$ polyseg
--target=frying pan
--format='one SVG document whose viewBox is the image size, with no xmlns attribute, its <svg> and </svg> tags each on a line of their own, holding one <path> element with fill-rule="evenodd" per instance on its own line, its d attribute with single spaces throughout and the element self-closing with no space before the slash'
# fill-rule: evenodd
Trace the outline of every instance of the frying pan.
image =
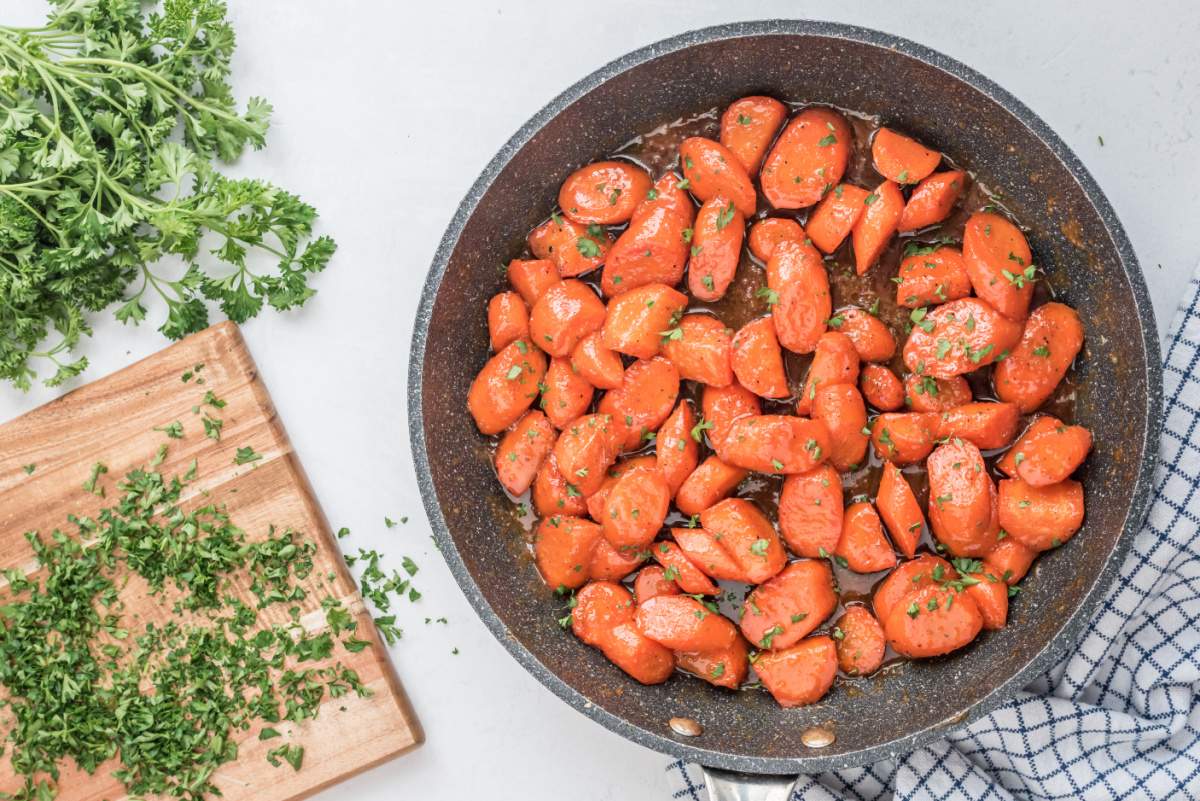
<svg viewBox="0 0 1200 801">
<path fill-rule="evenodd" d="M 786 799 L 794 775 L 855 766 L 904 753 L 984 714 L 1055 663 L 1081 632 L 1113 579 L 1146 509 L 1159 429 L 1161 378 L 1156 329 L 1142 274 L 1125 232 L 1094 180 L 1062 141 L 1030 110 L 992 82 L 952 59 L 912 42 L 868 29 L 811 21 L 762 21 L 706 28 L 651 45 L 608 64 L 568 89 L 526 123 L 490 162 L 462 202 L 442 239 L 424 287 L 413 338 L 409 382 L 409 426 L 418 479 L 435 537 L 454 575 L 481 618 L 521 664 L 564 701 L 619 734 L 650 748 L 705 765 L 713 798 Z M 640 131 L 749 94 L 822 102 L 878 115 L 1006 191 L 1006 203 L 1026 226 L 1039 264 L 1086 324 L 1087 343 L 1078 367 L 1077 420 L 1095 432 L 1095 450 L 1082 470 L 1087 510 L 1086 525 L 1071 543 L 1041 557 L 1012 607 L 1009 625 L 946 657 L 911 663 L 839 686 L 816 706 L 783 710 L 765 692 L 727 692 L 692 679 L 640 686 L 593 649 L 559 629 L 563 600 L 546 590 L 529 556 L 513 506 L 496 481 L 485 444 L 464 404 L 472 378 L 489 356 L 484 310 L 490 296 L 506 287 L 501 265 L 522 252 L 524 235 L 553 211 L 559 182 L 573 168 L 608 155 Z M 667 723 L 674 716 L 692 718 L 704 728 L 700 736 L 681 737 Z M 811 727 L 833 733 L 833 743 L 812 748 Z"/>
</svg>

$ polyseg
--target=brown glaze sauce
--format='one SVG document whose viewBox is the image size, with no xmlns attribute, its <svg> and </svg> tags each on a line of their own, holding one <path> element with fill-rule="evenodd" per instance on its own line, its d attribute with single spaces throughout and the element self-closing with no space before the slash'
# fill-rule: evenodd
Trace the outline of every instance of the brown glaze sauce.
<svg viewBox="0 0 1200 801">
<path fill-rule="evenodd" d="M 876 316 L 888 326 L 897 342 L 897 353 L 887 365 L 901 378 L 905 373 L 901 355 L 911 309 L 898 306 L 894 282 L 905 247 L 911 243 L 926 244 L 945 239 L 960 247 L 965 224 L 972 214 L 989 207 L 1020 223 L 1002 204 L 1003 193 L 978 181 L 974 173 L 967 172 L 967 188 L 948 218 L 938 225 L 894 237 L 878 261 L 865 275 L 857 276 L 849 236 L 835 253 L 826 256 L 834 311 L 852 305 L 866 310 L 878 303 Z M 713 108 L 656 127 L 630 140 L 610 156 L 640 164 L 656 179 L 668 170 L 681 174 L 677 145 L 693 135 L 718 140 L 721 108 Z M 691 299 L 686 311 L 712 314 L 734 330 L 770 311 L 756 292 L 766 285 L 764 265 L 744 245 L 737 273 L 723 298 L 712 303 Z M 854 144 L 843 181 L 871 190 L 885 180 L 873 169 L 869 137 L 885 120 L 837 107 L 850 124 L 854 134 Z M 870 604 L 872 593 L 890 571 L 859 575 L 831 561 L 839 597 L 839 607 L 813 634 L 828 634 L 848 605 Z M 865 465 L 842 476 L 845 502 L 875 499 L 883 463 L 869 446 Z M 773 522 L 778 519 L 778 501 L 784 477 L 755 473 L 742 482 L 733 496 L 754 500 Z M 760 399 L 764 413 L 792 414 L 812 357 L 783 350 L 791 397 L 783 399 Z M 1038 413 L 1050 413 L 1069 424 L 1074 423 L 1076 393 L 1072 372 L 1068 374 Z M 753 587 L 735 582 L 721 581 L 720 610 L 734 621 L 740 620 L 744 599 Z M 992 367 L 988 365 L 966 376 L 976 400 L 996 400 L 991 381 Z M 536 519 L 527 494 L 513 499 L 531 556 Z M 773 210 L 760 193 L 758 211 L 746 224 L 770 217 L 790 218 L 805 226 L 812 208 L 797 211 Z M 923 511 L 928 506 L 928 485 L 924 463 L 903 468 Z M 1053 286 L 1044 274 L 1039 273 L 1031 309 L 1056 298 Z M 702 386 L 686 380 L 680 386 L 680 399 L 689 399 L 698 411 Z M 994 467 L 1006 449 L 983 453 L 994 480 L 1006 477 Z M 927 524 L 922 531 L 918 553 L 938 553 Z M 686 525 L 689 518 L 672 509 L 663 527 Z M 889 647 L 881 672 L 906 661 Z M 600 270 L 578 277 L 600 292 Z M 654 453 L 653 443 L 637 451 L 624 454 L 622 459 Z M 839 674 L 838 685 L 870 679 Z M 706 441 L 700 444 L 700 462 L 713 452 Z M 949 155 L 944 154 L 940 170 L 957 167 Z M 789 104 L 792 114 L 812 104 Z M 625 226 L 610 226 L 609 230 L 617 237 Z M 868 407 L 870 420 L 880 411 Z M 500 437 L 490 440 L 493 452 Z M 756 683 L 744 685 L 742 689 L 760 687 Z M 515 256 L 532 258 L 528 251 Z M 625 581 L 631 586 L 635 573 Z"/>
</svg>

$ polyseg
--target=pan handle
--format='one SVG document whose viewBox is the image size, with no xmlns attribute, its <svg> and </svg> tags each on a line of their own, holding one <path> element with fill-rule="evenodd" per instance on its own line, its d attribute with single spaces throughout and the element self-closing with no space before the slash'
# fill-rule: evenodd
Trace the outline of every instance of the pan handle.
<svg viewBox="0 0 1200 801">
<path fill-rule="evenodd" d="M 710 801 L 786 801 L 790 798 L 798 777 L 741 773 L 701 766 Z"/>
</svg>

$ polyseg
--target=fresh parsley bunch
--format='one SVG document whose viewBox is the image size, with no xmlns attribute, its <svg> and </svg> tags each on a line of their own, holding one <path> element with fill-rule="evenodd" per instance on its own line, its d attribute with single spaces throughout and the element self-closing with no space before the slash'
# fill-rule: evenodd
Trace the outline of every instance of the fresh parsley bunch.
<svg viewBox="0 0 1200 801">
<path fill-rule="evenodd" d="M 92 335 L 87 315 L 118 303 L 116 319 L 137 324 L 145 318 L 144 295 L 155 292 L 167 302 L 168 317 L 158 330 L 174 340 L 208 324 L 207 298 L 238 323 L 256 315 L 266 303 L 279 311 L 299 306 L 314 294 L 307 280 L 325 267 L 336 246 L 329 237 L 311 237 L 316 211 L 296 196 L 263 181 L 227 179 L 214 168 L 214 161 L 233 162 L 247 147 L 262 148 L 272 107 L 255 97 L 239 112 L 228 81 L 235 38 L 220 0 L 164 0 L 159 10 L 144 9 L 140 0 L 54 0 L 48 24 L 35 30 L 0 26 L 0 377 L 26 390 L 37 375 L 30 363 L 39 357 L 51 361 L 56 371 L 44 383 L 55 386 L 85 370 L 88 360 L 69 355 L 82 334 Z M 165 254 L 180 256 L 188 266 L 182 278 L 170 281 L 154 269 Z M 278 263 L 274 270 L 254 271 L 247 264 L 248 255 L 257 250 Z"/>
</svg>

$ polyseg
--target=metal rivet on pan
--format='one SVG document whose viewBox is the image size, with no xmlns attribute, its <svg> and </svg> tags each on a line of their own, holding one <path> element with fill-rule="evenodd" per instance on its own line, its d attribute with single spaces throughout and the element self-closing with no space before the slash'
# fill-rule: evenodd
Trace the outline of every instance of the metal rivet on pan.
<svg viewBox="0 0 1200 801">
<path fill-rule="evenodd" d="M 803 731 L 801 735 L 801 742 L 807 747 L 816 749 L 828 747 L 829 745 L 833 744 L 836 738 L 833 732 L 823 727 L 815 726 Z"/>
<path fill-rule="evenodd" d="M 695 737 L 703 734 L 703 727 L 696 720 L 686 717 L 674 717 L 669 720 L 669 727 L 677 734 L 688 737 Z"/>
</svg>

